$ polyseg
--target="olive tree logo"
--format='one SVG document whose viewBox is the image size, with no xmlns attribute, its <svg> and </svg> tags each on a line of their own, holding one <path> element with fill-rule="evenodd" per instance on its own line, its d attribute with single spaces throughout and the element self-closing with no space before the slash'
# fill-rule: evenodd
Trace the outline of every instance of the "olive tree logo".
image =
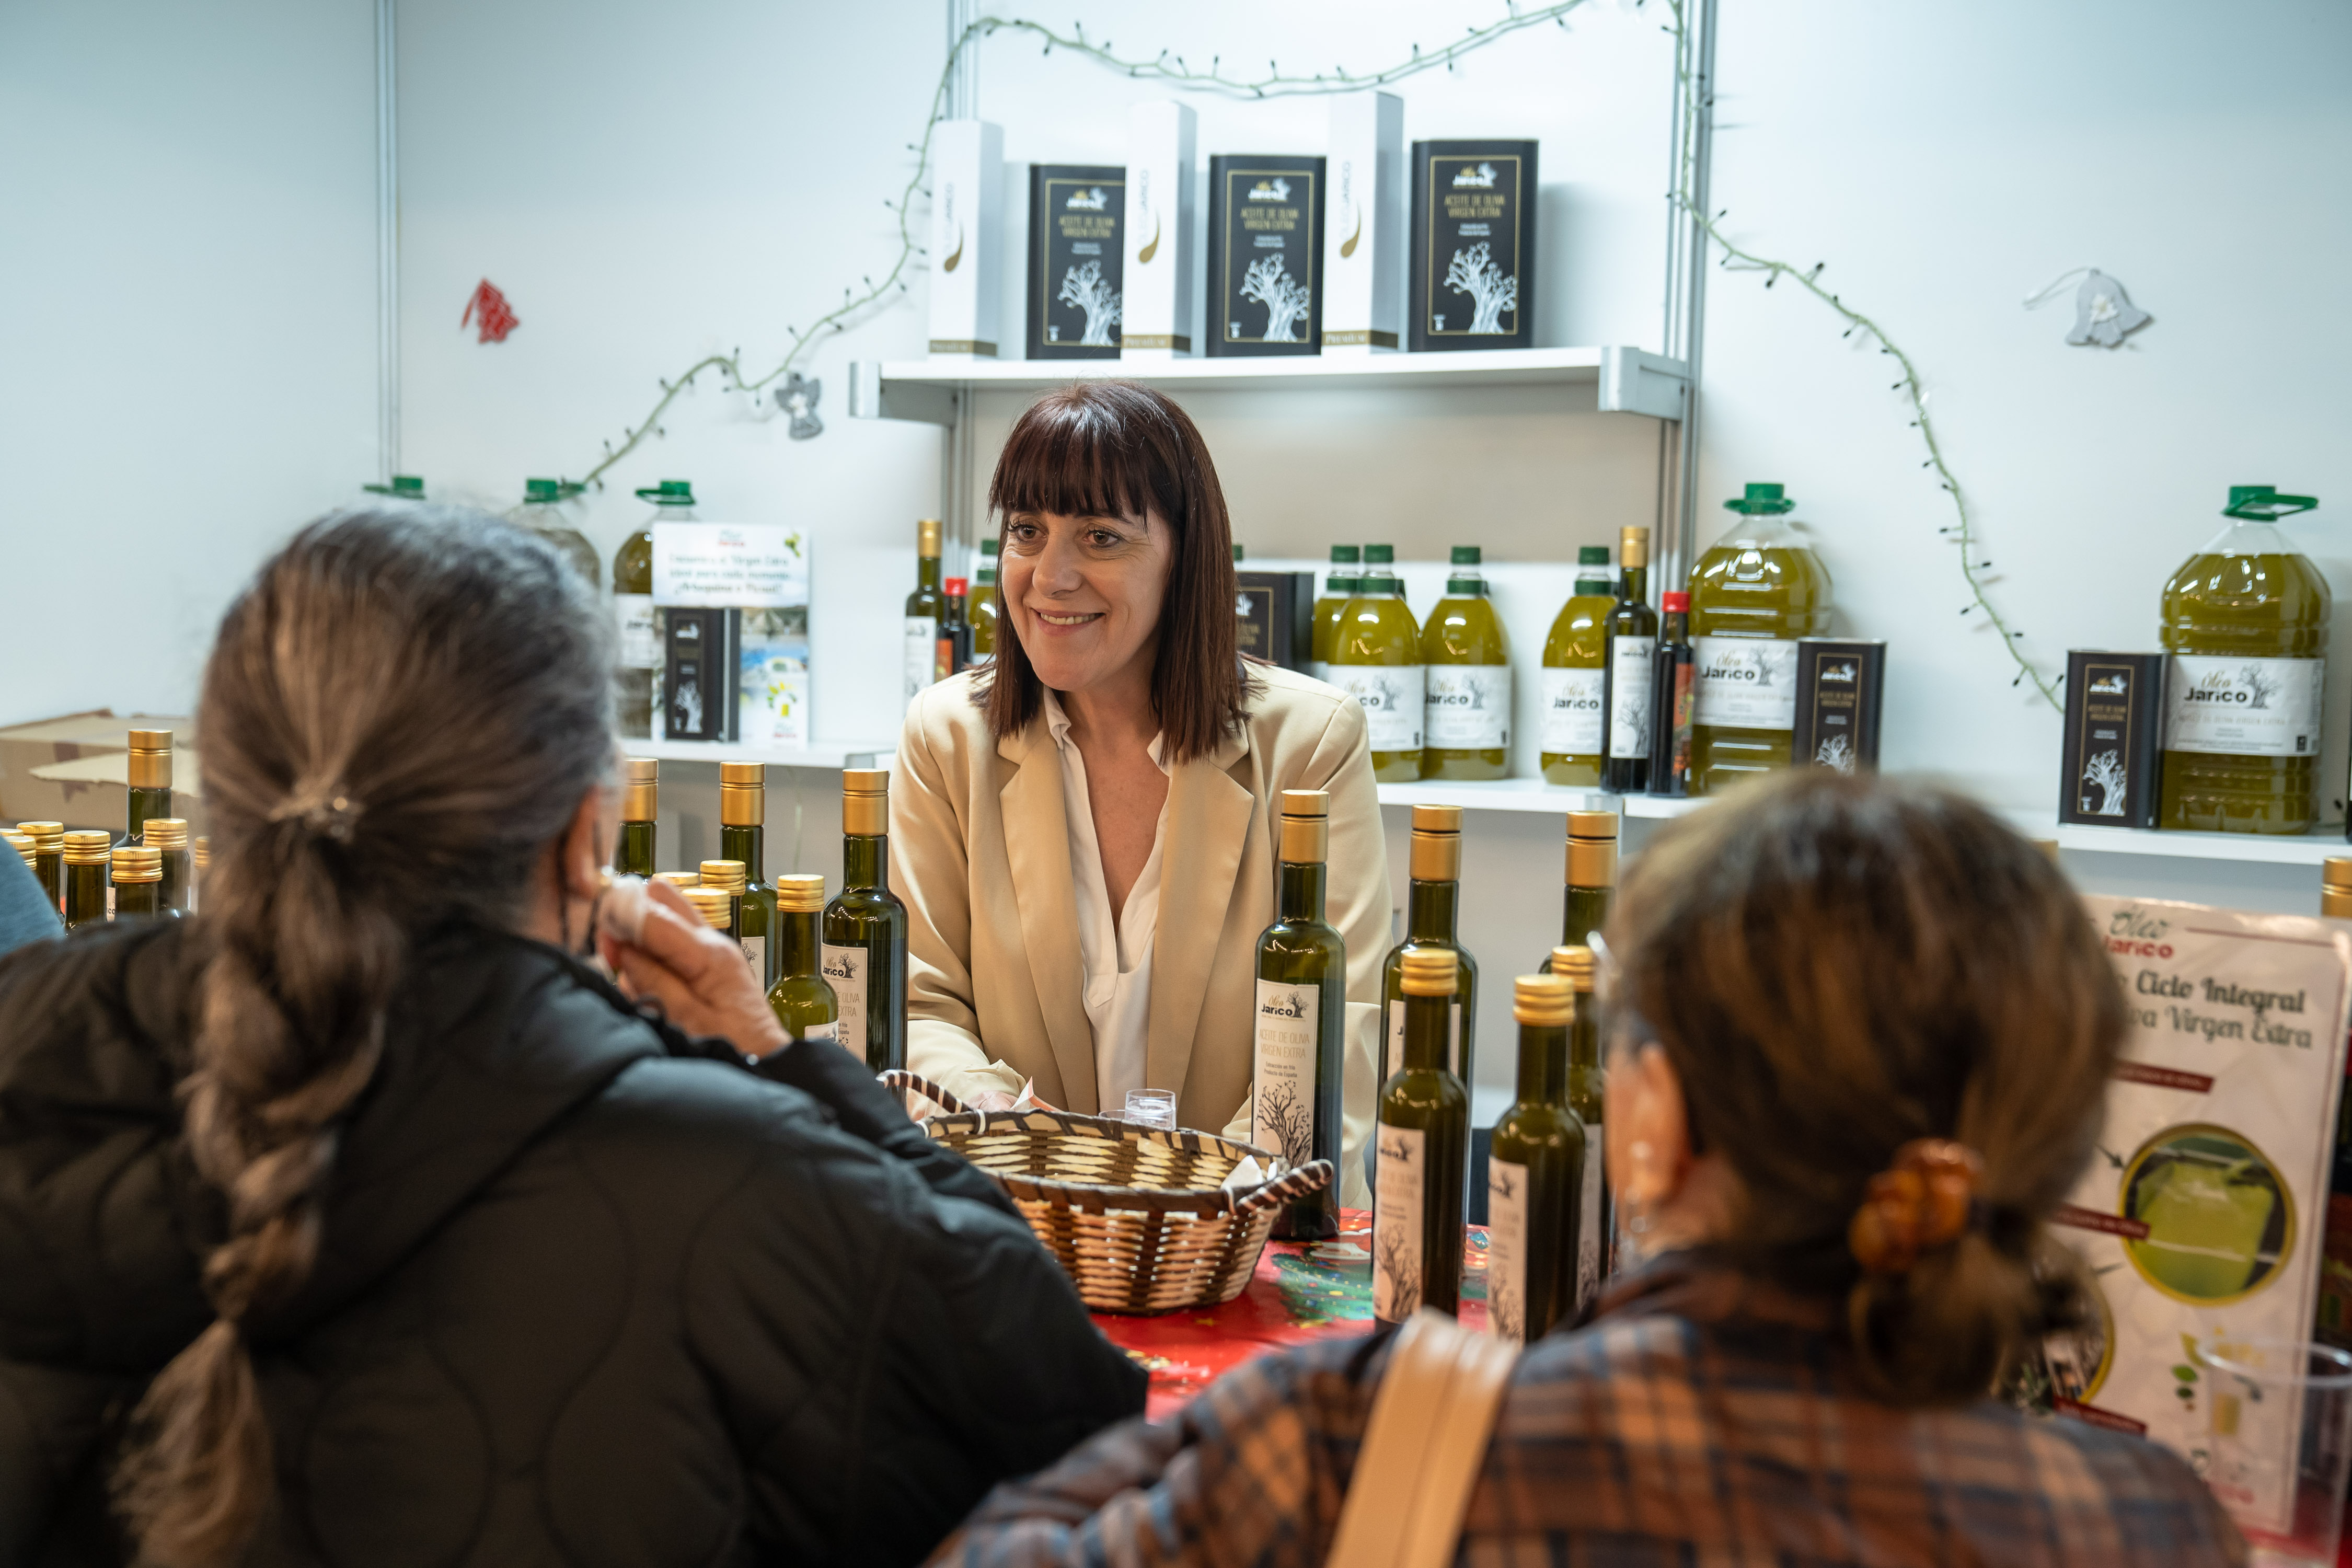
<svg viewBox="0 0 2352 1568">
<path fill-rule="evenodd" d="M 2078 795 L 2079 808 L 2087 815 L 2123 816 L 2126 779 L 2118 751 L 2111 749 L 2095 754 L 2085 763 L 2081 779 L 2085 787 Z M 2098 805 L 2092 805 L 2089 792 L 2094 789 L 2099 792 Z"/>
<path fill-rule="evenodd" d="M 2278 695 L 2282 689 L 2281 683 L 2270 677 L 2259 664 L 2250 663 L 2242 667 L 2242 681 L 2251 697 L 2249 705 L 2252 710 L 2268 710 L 2271 697 Z"/>
<path fill-rule="evenodd" d="M 1504 310 L 1516 310 L 1517 303 L 1517 279 L 1506 275 L 1492 260 L 1490 244 L 1483 241 L 1465 251 L 1454 251 L 1444 281 L 1449 289 L 1471 295 L 1475 310 L 1468 332 L 1474 334 L 1502 334 L 1498 318 Z"/>
<path fill-rule="evenodd" d="M 1122 295 L 1105 281 L 1099 262 L 1090 260 L 1082 267 L 1068 268 L 1056 300 L 1080 310 L 1086 314 L 1086 325 L 1080 341 L 1082 346 L 1117 346 L 1113 332 L 1123 319 Z"/>
<path fill-rule="evenodd" d="M 1298 1086 L 1294 1082 L 1270 1085 L 1261 1090 L 1258 1102 L 1257 1122 L 1265 1136 L 1271 1138 L 1283 1160 L 1296 1170 L 1312 1159 L 1312 1109 L 1297 1094 Z"/>
<path fill-rule="evenodd" d="M 1243 298 L 1265 304 L 1269 314 L 1262 340 L 1268 342 L 1306 342 L 1303 329 L 1309 305 L 1309 292 L 1306 285 L 1287 274 L 1283 256 L 1276 254 L 1265 257 L 1250 264 L 1239 292 Z"/>
<path fill-rule="evenodd" d="M 1855 771 L 1856 761 L 1853 745 L 1846 735 L 1835 735 L 1823 740 L 1817 749 L 1814 760 L 1818 764 L 1827 766 L 1840 773 L 1851 774 Z"/>
</svg>

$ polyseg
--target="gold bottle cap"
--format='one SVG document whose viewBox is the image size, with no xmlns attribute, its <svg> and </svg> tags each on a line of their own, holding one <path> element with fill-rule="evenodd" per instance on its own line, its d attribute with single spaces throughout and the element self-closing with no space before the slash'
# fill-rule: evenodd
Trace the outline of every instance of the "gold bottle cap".
<svg viewBox="0 0 2352 1568">
<path fill-rule="evenodd" d="M 150 818 L 142 826 L 142 838 L 145 843 L 165 850 L 179 850 L 188 847 L 188 821 L 181 817 Z"/>
<path fill-rule="evenodd" d="M 2352 889 L 2352 857 L 2333 857 L 2323 860 L 2322 872 L 2323 886 Z M 20 824 L 20 827 L 28 829 L 35 825 Z"/>
<path fill-rule="evenodd" d="M 764 795 L 765 764 L 760 763 L 721 763 L 719 797 L 720 821 L 723 826 L 759 826 L 764 824 Z"/>
<path fill-rule="evenodd" d="M 129 731 L 129 749 L 135 752 L 168 752 L 173 749 L 173 731 L 167 730 L 133 729 Z"/>
<path fill-rule="evenodd" d="M 210 857 L 210 843 L 208 836 L 199 836 L 193 840 L 192 854 L 194 865 L 199 871 L 208 868 Z"/>
<path fill-rule="evenodd" d="M 730 924 L 731 916 L 731 895 L 722 889 L 695 887 L 684 889 L 685 895 L 709 927 L 722 930 Z"/>
<path fill-rule="evenodd" d="M 2331 918 L 2352 919 L 2352 857 L 2327 858 L 2323 863 L 2322 878 L 2321 915 Z"/>
<path fill-rule="evenodd" d="M 886 769 L 845 769 L 842 773 L 842 788 L 849 794 L 885 795 L 888 794 L 889 772 Z"/>
<path fill-rule="evenodd" d="M 888 830 L 888 771 L 877 769 L 845 769 L 842 773 L 844 795 L 843 827 L 845 835 L 870 837 L 887 837 Z"/>
<path fill-rule="evenodd" d="M 17 852 L 28 867 L 33 865 L 37 852 L 35 840 L 28 835 L 11 829 L 0 831 L 0 841 L 4 841 Z"/>
<path fill-rule="evenodd" d="M 1645 526 L 1621 527 L 1620 561 L 1622 567 L 1633 568 L 1647 566 L 1650 541 L 1650 529 Z"/>
<path fill-rule="evenodd" d="M 942 522 L 935 519 L 922 519 L 918 521 L 919 555 L 925 558 L 938 559 L 941 553 Z"/>
<path fill-rule="evenodd" d="M 162 876 L 161 849 L 144 845 L 124 845 L 111 850 L 112 878 L 116 884 L 159 881 Z"/>
<path fill-rule="evenodd" d="M 1619 858 L 1617 815 L 1604 812 L 1569 812 L 1564 879 L 1568 886 L 1587 889 L 1615 887 Z"/>
<path fill-rule="evenodd" d="M 1552 973 L 1558 976 L 1563 976 L 1577 993 L 1591 993 L 1593 989 L 1594 960 L 1591 949 L 1582 946 L 1562 946 L 1552 949 Z"/>
<path fill-rule="evenodd" d="M 55 852 L 61 847 L 65 827 L 61 822 L 39 820 L 18 822 L 16 830 L 33 838 L 37 846 L 45 852 Z"/>
<path fill-rule="evenodd" d="M 824 879 L 822 875 L 794 873 L 778 877 L 775 883 L 780 912 L 821 912 L 825 901 Z"/>
<path fill-rule="evenodd" d="M 64 834 L 62 847 L 64 863 L 69 865 L 105 865 L 109 859 L 111 842 L 110 834 L 98 830 L 76 830 Z"/>
<path fill-rule="evenodd" d="M 699 884 L 699 873 L 674 870 L 656 872 L 650 879 L 666 882 L 682 890 L 694 888 Z"/>
<path fill-rule="evenodd" d="M 1413 806 L 1413 824 L 1409 842 L 1409 875 L 1413 881 L 1457 881 L 1460 876 L 1461 839 L 1459 829 L 1459 806 Z M 1444 820 L 1449 814 L 1453 826 L 1430 826 L 1429 822 Z"/>
<path fill-rule="evenodd" d="M 133 788 L 169 789 L 172 785 L 172 752 L 173 731 L 165 730 L 134 730 L 129 731 L 128 783 Z"/>
<path fill-rule="evenodd" d="M 1614 842 L 1619 837 L 1620 820 L 1616 813 L 1605 811 L 1570 811 L 1567 813 L 1567 836 L 1570 838 L 1604 839 Z"/>
<path fill-rule="evenodd" d="M 653 822 L 658 817 L 658 759 L 633 758 L 625 759 L 621 817 L 624 822 Z"/>
<path fill-rule="evenodd" d="M 1286 790 L 1281 792 L 1280 811 L 1283 816 L 1321 818 L 1327 817 L 1328 795 L 1324 791 Z"/>
<path fill-rule="evenodd" d="M 1402 989 L 1406 995 L 1432 996 L 1451 996 L 1456 989 L 1458 961 L 1454 951 L 1448 948 L 1406 948 L 1402 956 Z"/>
<path fill-rule="evenodd" d="M 1516 1021 L 1525 1026 L 1557 1026 L 1573 1023 L 1576 993 L 1570 980 L 1560 973 L 1541 973 L 1514 977 L 1514 1014 Z"/>
<path fill-rule="evenodd" d="M 699 863 L 699 886 L 719 889 L 738 897 L 741 896 L 746 889 L 748 879 L 746 863 L 729 859 L 709 859 Z"/>
<path fill-rule="evenodd" d="M 1461 830 L 1462 808 L 1457 805 L 1417 805 L 1412 807 L 1411 826 L 1413 832 L 1448 833 L 1458 834 Z"/>
<path fill-rule="evenodd" d="M 2053 865 L 2060 864 L 2061 846 L 2059 840 L 2053 838 L 2035 838 L 2027 840 Z"/>
<path fill-rule="evenodd" d="M 1320 864 L 1327 858 L 1328 838 L 1328 792 L 1286 790 L 1281 793 L 1279 826 L 1278 859 L 1294 864 Z"/>
</svg>

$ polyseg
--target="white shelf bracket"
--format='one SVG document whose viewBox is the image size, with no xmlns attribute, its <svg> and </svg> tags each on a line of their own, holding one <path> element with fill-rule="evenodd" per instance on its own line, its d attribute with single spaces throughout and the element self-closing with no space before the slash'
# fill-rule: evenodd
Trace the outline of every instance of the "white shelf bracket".
<svg viewBox="0 0 2352 1568">
<path fill-rule="evenodd" d="M 954 387 L 885 381 L 880 361 L 852 361 L 849 364 L 848 407 L 852 417 L 873 419 L 887 418 L 954 426 L 957 416 L 957 395 Z"/>
<path fill-rule="evenodd" d="M 1623 347 L 1603 347 L 1598 380 L 1598 409 L 1602 412 L 1624 412 L 1679 422 L 1684 416 L 1688 389 L 1687 376 L 1642 350 Z"/>
</svg>

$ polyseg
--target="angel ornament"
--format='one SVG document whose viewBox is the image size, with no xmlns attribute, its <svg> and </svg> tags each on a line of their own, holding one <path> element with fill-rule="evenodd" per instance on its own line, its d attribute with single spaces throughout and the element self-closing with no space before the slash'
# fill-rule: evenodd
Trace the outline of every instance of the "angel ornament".
<svg viewBox="0 0 2352 1568">
<path fill-rule="evenodd" d="M 777 406 L 790 416 L 788 434 L 793 440 L 807 440 L 822 433 L 824 426 L 814 412 L 822 394 L 822 380 L 804 377 L 797 372 L 787 373 L 783 384 L 773 394 Z"/>
</svg>

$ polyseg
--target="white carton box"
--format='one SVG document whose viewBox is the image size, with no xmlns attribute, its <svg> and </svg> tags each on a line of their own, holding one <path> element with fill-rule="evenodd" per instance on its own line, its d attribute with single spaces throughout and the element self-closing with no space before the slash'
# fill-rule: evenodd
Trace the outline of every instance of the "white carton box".
<svg viewBox="0 0 2352 1568">
<path fill-rule="evenodd" d="M 929 354 L 940 358 L 993 358 L 998 355 L 1003 288 L 999 272 L 1003 256 L 1003 128 L 978 120 L 941 121 L 934 133 L 930 238 Z"/>
<path fill-rule="evenodd" d="M 1327 169 L 1329 187 L 1323 273 L 1322 352 L 1326 354 L 1362 354 L 1400 350 L 1406 279 L 1403 109 L 1399 96 L 1369 90 L 1331 99 Z"/>
<path fill-rule="evenodd" d="M 1195 113 L 1190 107 L 1171 100 L 1139 102 L 1130 109 L 1123 234 L 1129 249 L 1124 261 L 1124 314 L 1121 333 L 1122 359 L 1160 360 L 1191 356 L 1194 351 L 1195 283 L 1193 267 Z"/>
</svg>

